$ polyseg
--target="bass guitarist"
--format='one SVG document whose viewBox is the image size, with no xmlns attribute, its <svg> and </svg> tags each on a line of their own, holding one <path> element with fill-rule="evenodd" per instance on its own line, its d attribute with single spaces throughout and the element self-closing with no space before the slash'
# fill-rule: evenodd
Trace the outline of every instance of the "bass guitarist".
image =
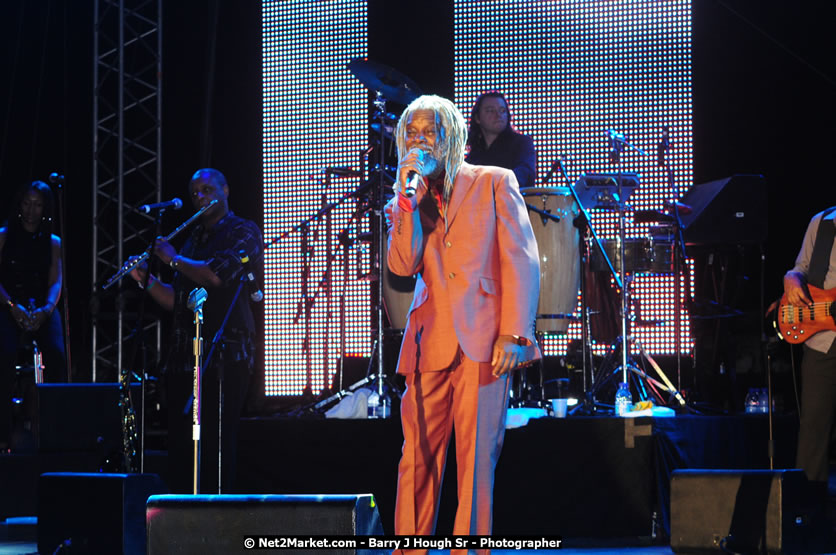
<svg viewBox="0 0 836 555">
<path fill-rule="evenodd" d="M 829 458 L 829 444 L 836 413 L 836 332 L 831 329 L 817 332 L 804 341 L 804 352 L 801 370 L 802 391 L 801 398 L 801 414 L 796 466 L 806 471 L 807 476 L 818 495 L 818 499 L 823 503 L 827 490 Z M 785 301 L 795 307 L 812 307 L 813 302 L 807 285 L 828 290 L 836 287 L 836 251 L 833 247 L 836 236 L 836 206 L 814 216 L 809 223 L 794 268 L 785 274 L 784 281 Z"/>
</svg>

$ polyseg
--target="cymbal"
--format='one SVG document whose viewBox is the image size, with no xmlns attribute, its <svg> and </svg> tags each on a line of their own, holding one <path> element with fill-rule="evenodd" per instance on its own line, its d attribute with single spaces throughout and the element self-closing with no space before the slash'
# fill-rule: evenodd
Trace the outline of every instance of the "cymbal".
<svg viewBox="0 0 836 555">
<path fill-rule="evenodd" d="M 385 65 L 362 58 L 357 58 L 348 63 L 348 68 L 352 73 L 363 85 L 372 91 L 379 92 L 388 100 L 406 105 L 423 93 L 417 84 L 408 77 L 392 68 Z"/>
</svg>

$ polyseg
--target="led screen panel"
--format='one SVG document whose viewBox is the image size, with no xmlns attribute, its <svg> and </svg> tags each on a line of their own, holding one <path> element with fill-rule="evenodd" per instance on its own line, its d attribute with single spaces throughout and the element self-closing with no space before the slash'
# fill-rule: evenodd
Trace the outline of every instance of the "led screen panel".
<svg viewBox="0 0 836 555">
<path fill-rule="evenodd" d="M 637 0 L 621 2 L 586 0 L 485 2 L 476 0 L 454 1 L 455 101 L 467 116 L 480 92 L 499 90 L 508 97 L 515 127 L 533 138 L 538 152 L 538 186 L 564 186 L 575 182 L 581 174 L 637 173 L 641 183 L 629 199 L 625 217 L 625 234 L 632 251 L 652 261 L 637 262 L 632 281 L 633 302 L 630 312 L 633 333 L 650 353 L 675 354 L 674 277 L 661 258 L 671 250 L 662 238 L 670 233 L 656 222 L 634 223 L 635 211 L 664 211 L 666 203 L 680 197 L 693 184 L 691 64 L 691 2 L 668 0 Z M 619 211 L 586 206 L 599 238 L 612 242 L 618 234 Z M 548 355 L 564 353 L 568 340 L 580 338 L 580 322 L 572 322 L 566 335 L 549 334 L 544 338 Z M 618 163 L 612 163 L 609 129 L 625 137 L 629 144 L 621 149 Z M 681 352 L 689 352 L 693 344 L 684 307 L 681 324 Z M 666 167 L 657 163 L 663 127 L 669 128 L 669 149 L 665 154 Z M 564 160 L 568 181 L 556 170 L 548 183 L 543 182 L 558 155 Z M 595 345 L 594 350 L 602 353 L 608 345 Z M 682 299 L 689 282 L 683 278 Z M 580 303 L 574 315 L 580 316 Z"/>
</svg>

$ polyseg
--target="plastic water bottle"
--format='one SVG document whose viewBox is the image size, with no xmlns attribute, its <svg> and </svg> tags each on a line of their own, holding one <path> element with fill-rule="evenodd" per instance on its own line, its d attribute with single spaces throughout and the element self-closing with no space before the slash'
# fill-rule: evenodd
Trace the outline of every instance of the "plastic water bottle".
<svg viewBox="0 0 836 555">
<path fill-rule="evenodd" d="M 33 367 L 35 374 L 35 384 L 43 384 L 43 374 L 44 368 L 42 354 L 39 350 L 37 343 L 34 339 L 32 342 L 33 346 Z"/>
<path fill-rule="evenodd" d="M 368 398 L 368 409 L 367 416 L 369 419 L 378 418 L 390 418 L 391 403 L 385 390 L 382 396 L 374 388 Z"/>
<path fill-rule="evenodd" d="M 760 403 L 759 398 L 760 398 L 758 390 L 754 388 L 750 388 L 745 398 L 745 414 L 758 414 L 760 411 Z"/>
<path fill-rule="evenodd" d="M 615 397 L 615 412 L 616 416 L 624 416 L 630 409 L 632 405 L 632 397 L 628 383 L 620 382 Z"/>
<path fill-rule="evenodd" d="M 367 399 L 367 404 L 368 408 L 367 417 L 370 418 L 377 418 L 377 414 L 379 405 L 379 395 L 376 389 L 373 389 Z"/>
<path fill-rule="evenodd" d="M 759 403 L 760 412 L 766 415 L 769 411 L 769 397 L 767 388 L 761 388 L 760 392 Z"/>
</svg>

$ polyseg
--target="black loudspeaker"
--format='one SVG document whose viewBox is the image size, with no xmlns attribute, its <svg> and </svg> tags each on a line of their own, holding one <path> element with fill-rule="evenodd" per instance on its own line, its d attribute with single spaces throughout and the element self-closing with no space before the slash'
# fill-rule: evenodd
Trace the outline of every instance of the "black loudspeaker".
<svg viewBox="0 0 836 555">
<path fill-rule="evenodd" d="M 39 446 L 40 451 L 97 451 L 104 456 L 121 447 L 122 437 L 119 383 L 72 383 L 70 384 L 38 384 Z M 141 420 L 140 384 L 132 384 L 131 389 L 137 421 Z M 138 451 L 142 445 L 136 445 Z"/>
<path fill-rule="evenodd" d="M 148 499 L 146 517 L 148 555 L 191 554 L 213 554 L 248 553 L 243 540 L 249 536 L 322 535 L 362 536 L 383 534 L 374 496 L 370 494 L 346 495 L 155 495 Z M 330 550 L 329 553 L 363 553 L 363 550 Z M 283 553 L 310 553 L 310 550 L 282 550 Z"/>
<path fill-rule="evenodd" d="M 146 535 L 145 528 L 145 505 L 149 496 L 169 491 L 156 474 L 50 473 L 40 475 L 38 501 L 38 549 L 40 553 L 54 553 L 60 545 L 65 547 L 67 553 L 144 555 Z"/>
<path fill-rule="evenodd" d="M 695 185 L 682 197 L 681 202 L 691 207 L 691 213 L 682 215 L 683 237 L 687 244 L 740 244 L 763 243 L 767 240 L 768 220 L 768 193 L 766 181 L 762 175 L 736 175 L 719 180 Z"/>
<path fill-rule="evenodd" d="M 671 549 L 677 553 L 715 553 L 719 552 L 754 553 L 803 553 L 810 538 L 810 511 L 805 497 L 807 485 L 806 475 L 800 470 L 678 470 L 673 472 L 671 483 Z"/>
</svg>

